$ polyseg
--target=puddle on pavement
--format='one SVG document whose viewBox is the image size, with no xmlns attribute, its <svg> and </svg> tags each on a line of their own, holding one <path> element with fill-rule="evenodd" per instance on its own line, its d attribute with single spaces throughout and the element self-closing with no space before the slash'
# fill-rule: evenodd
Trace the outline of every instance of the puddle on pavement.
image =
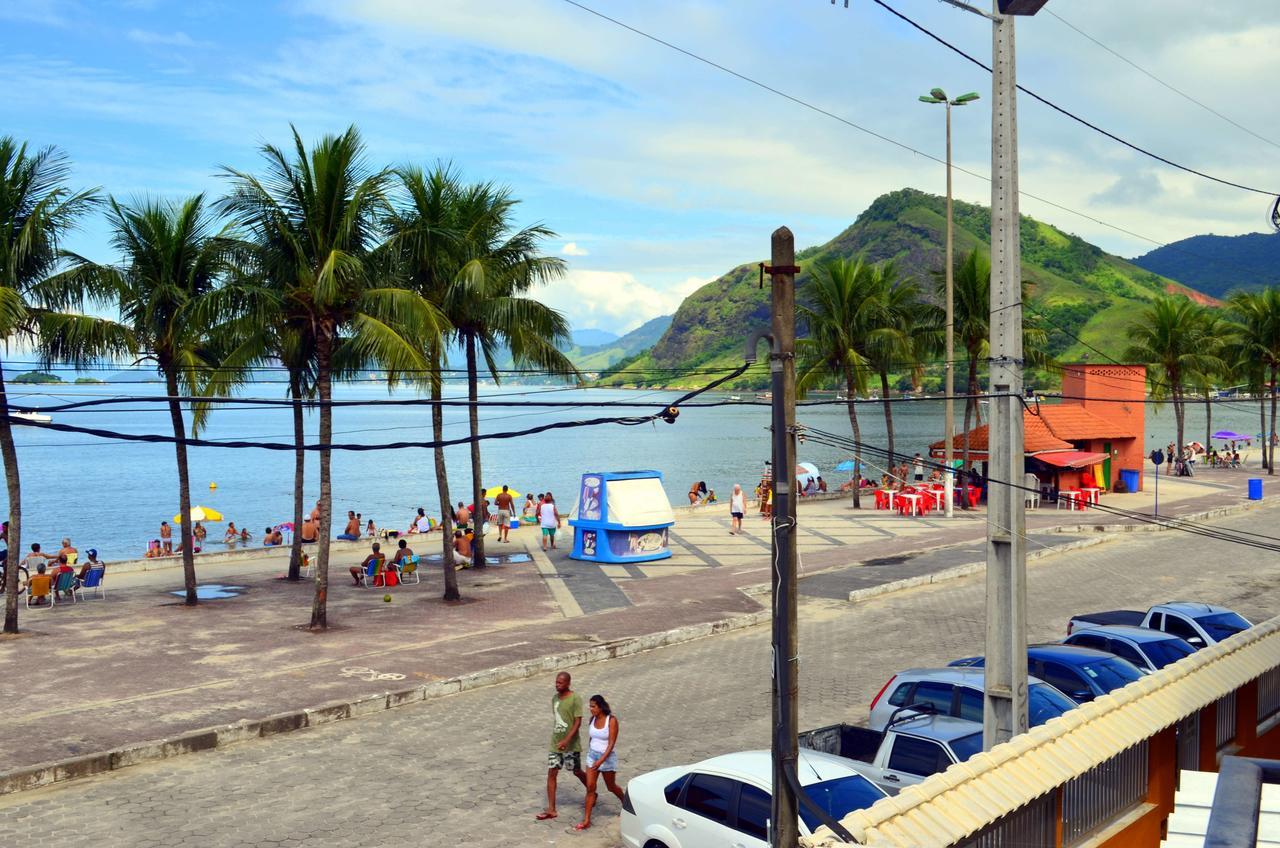
<svg viewBox="0 0 1280 848">
<path fill-rule="evenodd" d="M 204 600 L 224 599 L 236 597 L 245 591 L 245 587 L 217 584 L 197 585 L 196 592 L 197 599 Z M 179 590 L 168 593 L 180 597 L 186 597 L 186 590 Z"/>
</svg>

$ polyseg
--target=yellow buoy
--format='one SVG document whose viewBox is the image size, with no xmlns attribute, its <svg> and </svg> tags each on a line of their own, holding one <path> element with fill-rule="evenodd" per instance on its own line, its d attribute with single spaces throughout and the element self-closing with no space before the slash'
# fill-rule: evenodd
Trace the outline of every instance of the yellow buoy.
<svg viewBox="0 0 1280 848">
<path fill-rule="evenodd" d="M 216 482 L 211 482 L 209 485 L 209 489 L 213 490 L 217 488 L 217 486 Z"/>
</svg>

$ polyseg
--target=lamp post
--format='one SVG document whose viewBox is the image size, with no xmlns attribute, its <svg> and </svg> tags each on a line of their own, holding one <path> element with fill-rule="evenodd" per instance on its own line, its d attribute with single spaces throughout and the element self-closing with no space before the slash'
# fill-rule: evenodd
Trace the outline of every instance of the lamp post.
<svg viewBox="0 0 1280 848">
<path fill-rule="evenodd" d="M 933 88 L 929 94 L 920 96 L 919 101 L 931 104 L 944 104 L 946 115 L 946 224 L 945 247 L 945 328 L 944 395 L 945 399 L 944 442 L 946 473 L 944 477 L 946 518 L 953 518 L 954 480 L 954 412 L 953 403 L 954 375 L 954 305 L 953 282 L 953 216 L 951 118 L 951 108 L 979 100 L 979 95 L 974 91 L 951 100 L 941 88 Z"/>
</svg>

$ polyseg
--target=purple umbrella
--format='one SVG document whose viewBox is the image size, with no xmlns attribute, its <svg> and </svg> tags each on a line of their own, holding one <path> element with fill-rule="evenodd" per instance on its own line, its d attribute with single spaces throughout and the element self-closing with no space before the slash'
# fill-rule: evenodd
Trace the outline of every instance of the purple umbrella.
<svg viewBox="0 0 1280 848">
<path fill-rule="evenodd" d="M 1241 434 L 1231 431 L 1222 430 L 1213 434 L 1213 438 L 1218 440 L 1229 441 L 1235 440 L 1236 441 L 1250 440 L 1252 437 L 1246 434 Z"/>
</svg>

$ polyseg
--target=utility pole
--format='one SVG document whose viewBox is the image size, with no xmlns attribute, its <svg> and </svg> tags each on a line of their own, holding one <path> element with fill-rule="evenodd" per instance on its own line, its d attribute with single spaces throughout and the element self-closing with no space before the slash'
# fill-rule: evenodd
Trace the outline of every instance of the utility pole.
<svg viewBox="0 0 1280 848">
<path fill-rule="evenodd" d="M 1023 371 L 1019 197 L 1018 193 L 1015 47 L 1014 18 L 1000 13 L 1010 0 L 993 0 L 991 224 L 992 266 L 990 285 L 990 405 L 989 480 L 1001 482 L 988 487 L 986 599 L 987 617 L 983 738 L 985 751 L 1028 730 L 1027 687 L 1025 504 L 1020 488 L 1024 475 Z"/>
<path fill-rule="evenodd" d="M 794 235 L 784 226 L 771 235 L 771 266 L 765 269 L 771 275 L 772 339 L 770 360 L 772 399 L 773 534 L 772 607 L 772 755 L 773 771 L 770 845 L 774 848 L 793 848 L 799 843 L 798 801 L 787 773 L 796 774 L 798 722 L 796 710 L 798 687 L 796 568 L 796 500 L 794 491 L 795 457 L 795 275 L 799 270 L 795 265 Z"/>
</svg>

